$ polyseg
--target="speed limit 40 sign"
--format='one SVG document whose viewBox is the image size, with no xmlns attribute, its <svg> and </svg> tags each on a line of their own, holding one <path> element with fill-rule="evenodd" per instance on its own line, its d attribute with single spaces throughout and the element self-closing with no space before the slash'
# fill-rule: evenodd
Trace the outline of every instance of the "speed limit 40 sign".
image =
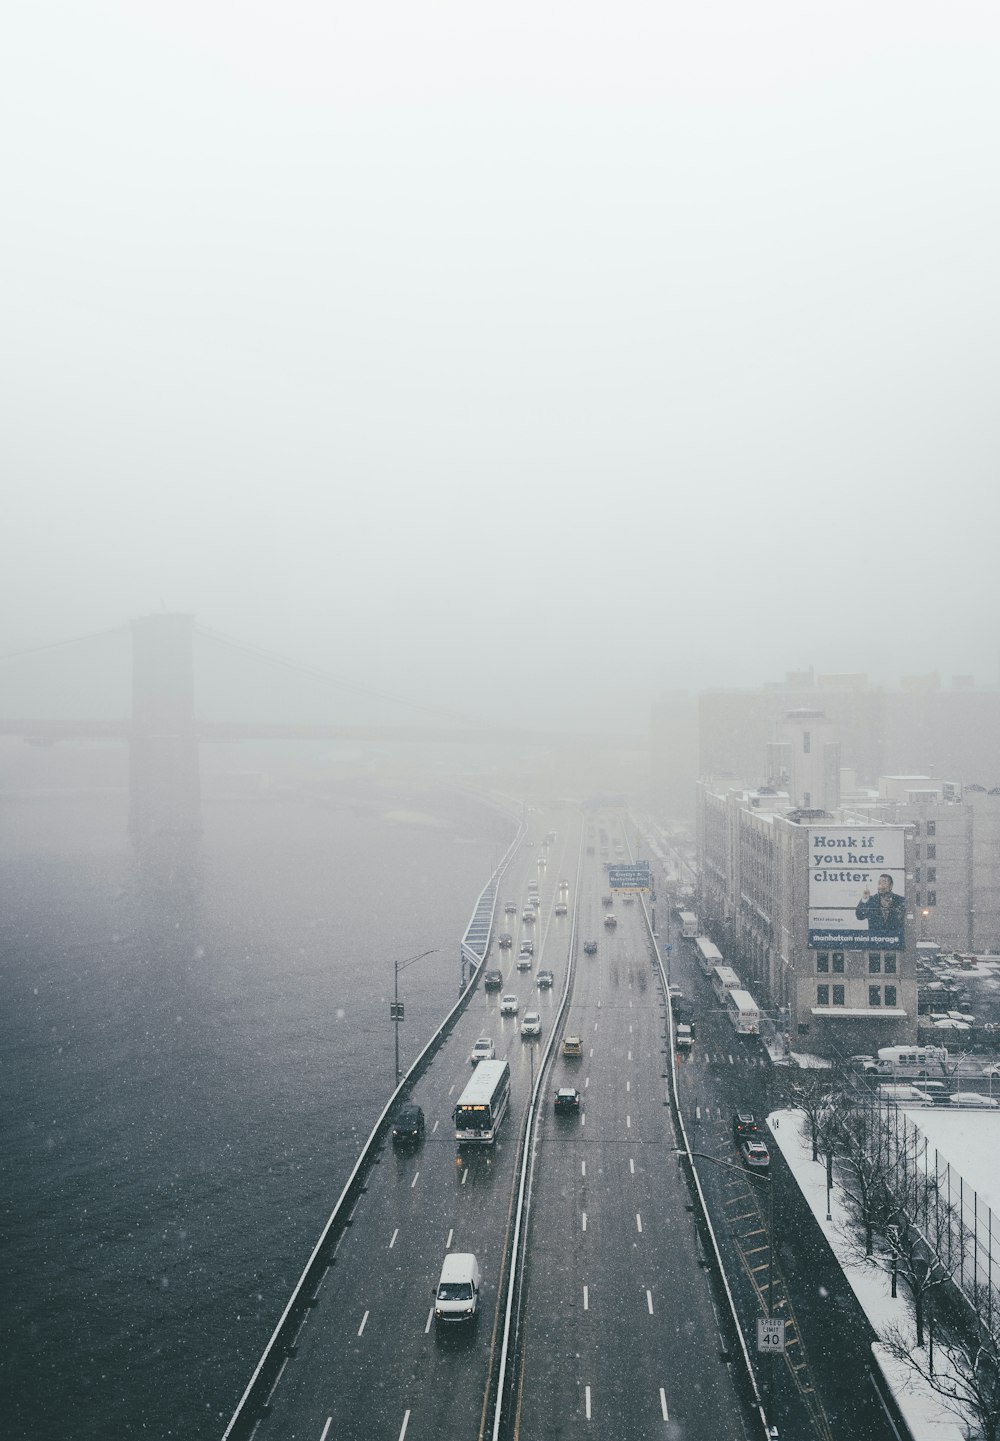
<svg viewBox="0 0 1000 1441">
<path fill-rule="evenodd" d="M 757 1349 L 759 1353 L 772 1354 L 785 1354 L 785 1320 L 778 1318 L 758 1318 L 756 1323 L 757 1327 Z"/>
</svg>

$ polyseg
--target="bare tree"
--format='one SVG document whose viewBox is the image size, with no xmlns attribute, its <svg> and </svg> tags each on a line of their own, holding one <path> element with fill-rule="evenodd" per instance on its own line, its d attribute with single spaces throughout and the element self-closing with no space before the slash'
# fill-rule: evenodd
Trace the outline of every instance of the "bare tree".
<svg viewBox="0 0 1000 1441">
<path fill-rule="evenodd" d="M 837 1115 L 836 1154 L 838 1160 L 837 1178 L 864 1236 L 864 1253 L 867 1260 L 873 1255 L 876 1233 L 883 1233 L 892 1222 L 897 1209 L 894 1187 L 896 1178 L 885 1140 L 885 1122 L 879 1107 L 870 1104 L 843 1108 Z"/>
<path fill-rule="evenodd" d="M 782 1097 L 786 1104 L 803 1112 L 809 1129 L 812 1145 L 812 1160 L 818 1160 L 824 1125 L 834 1104 L 834 1083 L 832 1073 L 824 1068 L 783 1072 Z"/>
<path fill-rule="evenodd" d="M 916 1372 L 960 1419 L 978 1441 L 1000 1441 L 1000 1335 L 983 1325 L 979 1318 L 971 1318 L 968 1336 L 936 1334 L 935 1339 L 936 1358 L 929 1347 L 913 1346 L 913 1338 L 895 1327 L 882 1338 L 885 1348 L 894 1359 Z M 1000 1294 L 995 1300 L 1000 1306 Z"/>
</svg>

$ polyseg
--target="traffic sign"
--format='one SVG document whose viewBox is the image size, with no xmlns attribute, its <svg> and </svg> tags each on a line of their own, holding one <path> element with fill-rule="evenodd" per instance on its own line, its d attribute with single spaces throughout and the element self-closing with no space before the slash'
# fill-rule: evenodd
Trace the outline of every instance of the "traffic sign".
<svg viewBox="0 0 1000 1441">
<path fill-rule="evenodd" d="M 780 1318 L 757 1318 L 757 1349 L 759 1353 L 770 1354 L 785 1354 L 785 1320 Z"/>
<path fill-rule="evenodd" d="M 608 876 L 610 890 L 641 891 L 648 891 L 650 887 L 650 878 L 649 863 L 644 861 L 631 864 L 614 864 L 609 867 Z"/>
<path fill-rule="evenodd" d="M 404 1019 L 404 1002 L 389 1002 L 390 1014 L 390 1020 L 401 1021 Z"/>
</svg>

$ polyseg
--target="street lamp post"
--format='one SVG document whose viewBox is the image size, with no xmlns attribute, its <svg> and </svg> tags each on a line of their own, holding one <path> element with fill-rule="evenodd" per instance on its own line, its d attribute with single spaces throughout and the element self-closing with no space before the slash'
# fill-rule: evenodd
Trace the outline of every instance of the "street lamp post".
<svg viewBox="0 0 1000 1441">
<path fill-rule="evenodd" d="M 399 999 L 398 981 L 399 973 L 410 965 L 436 952 L 436 948 L 423 952 L 401 961 L 394 961 L 394 997 L 390 1005 L 390 1019 L 394 1022 L 395 1040 L 395 1076 L 397 1087 L 401 1078 L 399 1059 L 399 1023 L 404 1017 L 404 1005 Z"/>
</svg>

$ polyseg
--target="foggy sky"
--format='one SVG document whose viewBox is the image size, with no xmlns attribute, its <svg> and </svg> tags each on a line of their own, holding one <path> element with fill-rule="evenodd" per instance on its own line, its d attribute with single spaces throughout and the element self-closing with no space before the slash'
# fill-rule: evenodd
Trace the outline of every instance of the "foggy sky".
<svg viewBox="0 0 1000 1441">
<path fill-rule="evenodd" d="M 8 0 L 0 27 L 5 516 L 0 541 L 5 590 L 0 652 L 96 630 L 160 609 L 192 611 L 203 625 L 372 685 L 467 712 L 557 723 L 587 713 L 641 724 L 658 689 L 758 683 L 797 667 L 866 672 L 882 682 L 934 669 L 997 683 L 998 197 L 1000 14 L 990 3 L 755 4 L 383 3 Z"/>
</svg>

